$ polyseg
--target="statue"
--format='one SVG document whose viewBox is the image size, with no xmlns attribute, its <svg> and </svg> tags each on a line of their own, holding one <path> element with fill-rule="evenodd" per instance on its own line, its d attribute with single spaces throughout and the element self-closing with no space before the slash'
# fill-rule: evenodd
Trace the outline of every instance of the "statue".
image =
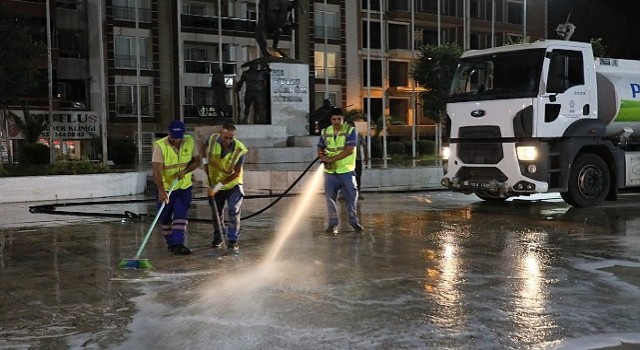
<svg viewBox="0 0 640 350">
<path fill-rule="evenodd" d="M 285 53 L 278 46 L 279 40 L 284 28 L 291 27 L 294 25 L 293 11 L 298 5 L 298 0 L 259 0 L 259 16 L 257 24 L 255 36 L 257 42 L 260 47 L 263 57 L 272 56 L 267 49 L 267 38 L 271 37 L 273 41 L 271 47 L 283 57 L 287 57 Z"/>
<path fill-rule="evenodd" d="M 220 70 L 218 66 L 214 66 L 211 78 L 211 86 L 213 90 L 213 102 L 212 104 L 218 116 L 225 118 L 229 118 L 229 105 L 227 102 L 227 89 L 224 74 Z"/>
<path fill-rule="evenodd" d="M 236 87 L 236 92 L 239 93 L 246 82 L 246 86 L 243 100 L 244 102 L 244 117 L 240 123 L 241 124 L 245 124 L 249 123 L 251 112 L 253 109 L 253 124 L 264 124 L 268 122 L 265 117 L 265 76 L 270 70 L 269 68 L 263 69 L 258 69 L 257 63 L 252 61 L 253 62 L 249 62 L 249 69 L 243 72 L 239 81 Z"/>
</svg>

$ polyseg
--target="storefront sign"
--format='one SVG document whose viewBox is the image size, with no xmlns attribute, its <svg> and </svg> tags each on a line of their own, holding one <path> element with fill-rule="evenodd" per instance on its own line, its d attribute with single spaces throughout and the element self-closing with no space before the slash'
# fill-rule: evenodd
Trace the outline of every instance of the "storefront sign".
<svg viewBox="0 0 640 350">
<path fill-rule="evenodd" d="M 99 138 L 101 134 L 101 128 L 100 119 L 94 111 L 54 111 L 52 115 L 53 123 L 51 127 L 54 139 L 77 140 Z M 24 137 L 18 125 L 10 120 L 9 135 L 11 139 L 23 139 Z M 36 117 L 42 117 L 47 121 L 49 117 L 48 111 L 29 111 L 30 115 Z M 42 138 L 49 139 L 49 127 L 42 134 Z M 24 120 L 23 112 L 14 110 L 13 113 Z"/>
</svg>

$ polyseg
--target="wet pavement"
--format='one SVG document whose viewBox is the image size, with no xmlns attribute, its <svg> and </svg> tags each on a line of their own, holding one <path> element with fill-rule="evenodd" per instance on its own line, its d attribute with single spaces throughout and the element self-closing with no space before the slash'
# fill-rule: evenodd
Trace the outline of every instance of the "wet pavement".
<svg viewBox="0 0 640 350">
<path fill-rule="evenodd" d="M 324 196 L 317 194 L 272 261 L 267 254 L 301 205 L 299 197 L 287 197 L 267 211 L 243 221 L 239 254 L 225 255 L 209 247 L 211 236 L 210 212 L 204 201 L 195 201 L 187 241 L 194 254 L 179 257 L 168 253 L 158 232 L 154 233 L 142 256 L 152 261 L 152 270 L 118 270 L 119 260 L 133 257 L 151 222 L 123 222 L 119 219 L 49 215 L 26 213 L 27 203 L 0 208 L 0 349 L 384 349 L 639 349 L 640 337 L 640 194 L 624 194 L 621 200 L 595 208 L 580 209 L 567 207 L 556 194 L 532 199 L 518 199 L 499 205 L 485 203 L 472 196 L 435 191 L 410 193 L 367 193 L 359 204 L 364 233 L 356 233 L 344 223 L 338 236 L 325 234 Z M 60 208 L 90 212 L 155 212 L 151 203 L 119 203 Z M 246 216 L 268 205 L 273 199 L 247 199 L 242 213 Z"/>
</svg>

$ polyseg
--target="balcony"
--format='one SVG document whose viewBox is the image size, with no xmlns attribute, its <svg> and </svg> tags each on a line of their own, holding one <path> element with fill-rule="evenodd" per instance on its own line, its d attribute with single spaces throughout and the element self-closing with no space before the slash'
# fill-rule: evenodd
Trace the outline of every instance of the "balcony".
<svg viewBox="0 0 640 350">
<path fill-rule="evenodd" d="M 216 31 L 218 30 L 218 17 L 181 14 L 181 20 L 182 26 L 188 28 L 195 28 L 206 29 Z M 250 33 L 253 35 L 256 29 L 256 21 L 248 19 L 223 17 L 221 25 L 222 29 L 226 31 L 234 31 Z"/>
<path fill-rule="evenodd" d="M 339 71 L 337 67 L 328 67 L 326 71 L 327 73 L 327 77 L 330 79 L 337 79 Z M 324 79 L 325 77 L 325 71 L 324 67 L 318 66 L 316 67 L 315 68 L 315 78 L 318 79 Z"/>
<path fill-rule="evenodd" d="M 215 68 L 217 68 L 220 62 L 208 61 L 199 61 L 185 60 L 184 65 L 185 69 L 185 73 L 207 74 L 211 74 Z M 228 75 L 236 75 L 236 62 L 223 62 L 222 67 L 223 74 Z"/>
<path fill-rule="evenodd" d="M 135 15 L 136 17 L 135 7 L 113 6 L 113 16 L 115 20 L 128 21 L 136 21 Z M 147 8 L 138 8 L 138 21 L 142 22 L 151 23 L 151 10 Z"/>
<path fill-rule="evenodd" d="M 334 40 L 339 40 L 341 35 L 341 31 L 339 27 L 326 27 L 327 39 Z M 323 26 L 315 26 L 314 29 L 314 35 L 316 39 L 324 39 L 325 37 L 324 32 L 325 34 L 325 27 Z"/>
<path fill-rule="evenodd" d="M 135 55 L 115 55 L 115 68 L 126 69 L 136 69 L 136 65 L 137 59 Z M 140 69 L 146 69 L 146 70 L 150 69 L 151 64 L 151 60 L 149 57 L 141 56 L 140 59 Z"/>
<path fill-rule="evenodd" d="M 137 116 L 137 105 L 129 103 L 119 103 L 116 107 L 118 117 L 133 117 Z M 141 107 L 141 116 L 147 117 L 150 116 L 150 112 L 151 106 L 148 104 L 142 104 Z"/>
</svg>

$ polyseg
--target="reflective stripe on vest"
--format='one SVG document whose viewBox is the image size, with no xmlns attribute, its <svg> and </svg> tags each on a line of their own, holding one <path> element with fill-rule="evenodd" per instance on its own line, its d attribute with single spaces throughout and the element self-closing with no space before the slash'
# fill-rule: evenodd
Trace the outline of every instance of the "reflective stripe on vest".
<svg viewBox="0 0 640 350">
<path fill-rule="evenodd" d="M 194 139 L 189 135 L 185 135 L 183 140 L 180 145 L 178 152 L 176 152 L 175 148 L 168 143 L 168 137 L 163 138 L 153 142 L 158 145 L 162 152 L 164 161 L 162 171 L 163 184 L 166 190 L 168 190 L 176 176 L 177 173 L 186 168 L 193 157 L 194 143 Z M 192 173 L 188 172 L 178 183 L 175 189 L 185 189 L 192 186 Z"/>
<path fill-rule="evenodd" d="M 213 186 L 225 178 L 234 173 L 234 168 L 240 157 L 248 152 L 248 150 L 244 144 L 238 140 L 234 138 L 234 142 L 233 151 L 221 158 L 222 148 L 221 144 L 217 140 L 217 135 L 215 134 L 209 138 L 207 153 L 208 162 L 209 183 Z M 222 187 L 222 190 L 226 190 L 243 183 L 243 169 L 241 168 L 239 176 L 235 179 Z"/>
<path fill-rule="evenodd" d="M 323 129 L 322 134 L 326 147 L 324 150 L 326 155 L 330 157 L 336 156 L 344 150 L 346 146 L 347 138 L 355 129 L 347 124 L 343 124 L 336 137 L 334 139 L 334 132 L 333 125 Z M 326 173 L 336 173 L 340 174 L 356 170 L 355 169 L 356 149 L 355 146 L 352 154 L 335 162 L 336 166 L 329 169 L 324 168 Z"/>
</svg>

